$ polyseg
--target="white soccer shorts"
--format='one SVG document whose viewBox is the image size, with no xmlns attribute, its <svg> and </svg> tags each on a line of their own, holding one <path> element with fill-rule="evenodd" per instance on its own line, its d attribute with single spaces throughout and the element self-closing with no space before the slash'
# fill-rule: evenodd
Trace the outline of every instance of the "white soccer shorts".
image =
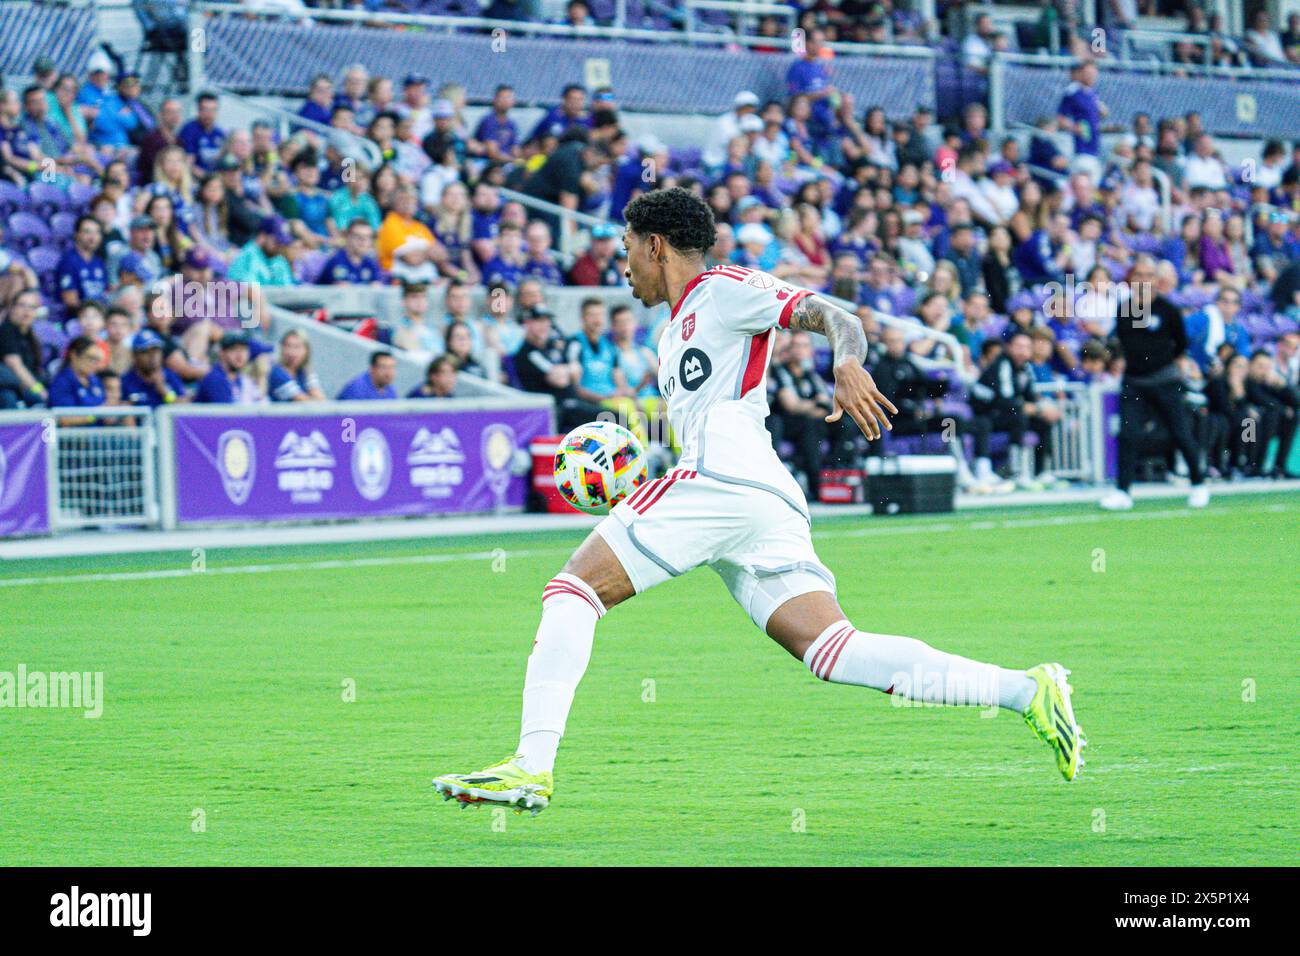
<svg viewBox="0 0 1300 956">
<path fill-rule="evenodd" d="M 763 631 L 772 613 L 789 599 L 815 591 L 835 592 L 835 578 L 818 559 L 812 545 L 808 519 L 776 493 L 730 481 L 724 481 L 679 468 L 662 478 L 647 483 L 618 505 L 596 528 L 622 564 L 637 594 L 706 563 L 720 575 L 736 601 Z"/>
</svg>

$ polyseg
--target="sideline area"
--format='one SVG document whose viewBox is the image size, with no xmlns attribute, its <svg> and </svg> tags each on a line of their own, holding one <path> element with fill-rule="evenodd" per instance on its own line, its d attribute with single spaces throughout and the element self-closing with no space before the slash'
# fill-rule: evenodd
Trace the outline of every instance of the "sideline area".
<svg viewBox="0 0 1300 956">
<path fill-rule="evenodd" d="M 458 537 L 491 533 L 505 534 L 571 530 L 594 526 L 598 518 L 576 513 L 571 515 L 543 514 L 480 515 L 440 518 L 397 519 L 301 525 L 259 525 L 243 527 L 189 528 L 170 530 L 85 531 L 44 538 L 20 539 L 0 542 L 0 560 L 12 560 L 153 552 L 176 549 L 256 547 Z M 1095 503 L 1110 490 L 1108 486 L 988 496 L 958 494 L 956 508 L 960 511 Z M 1300 481 L 1259 480 L 1210 485 L 1212 496 L 1271 494 L 1282 495 L 1300 493 Z M 1138 502 L 1182 498 L 1188 493 L 1184 484 L 1136 485 L 1132 495 Z M 810 506 L 814 520 L 872 514 L 870 505 L 815 505 Z"/>
</svg>

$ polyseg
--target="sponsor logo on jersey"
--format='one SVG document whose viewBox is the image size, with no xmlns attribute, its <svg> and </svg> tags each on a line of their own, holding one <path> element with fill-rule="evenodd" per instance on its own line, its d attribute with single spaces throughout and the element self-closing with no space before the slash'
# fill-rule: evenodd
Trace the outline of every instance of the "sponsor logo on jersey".
<svg viewBox="0 0 1300 956">
<path fill-rule="evenodd" d="M 752 275 L 746 280 L 748 284 L 756 288 L 764 290 L 772 288 L 775 283 L 773 277 L 765 273 L 757 272 Z"/>
<path fill-rule="evenodd" d="M 277 471 L 277 486 L 280 491 L 289 493 L 292 501 L 296 503 L 312 503 L 321 501 L 324 492 L 333 488 L 333 469 L 336 462 L 326 438 L 319 430 L 314 429 L 307 435 L 300 435 L 291 430 L 287 432 L 279 444 L 274 464 Z"/>
<path fill-rule="evenodd" d="M 250 434 L 243 430 L 230 430 L 222 433 L 219 439 L 216 458 L 216 463 L 224 490 L 232 504 L 239 506 L 247 501 L 253 485 L 255 472 L 255 445 Z"/>
<path fill-rule="evenodd" d="M 690 391 L 694 391 L 701 387 L 711 374 L 711 362 L 708 356 L 701 350 L 693 348 L 685 351 L 682 356 L 679 371 L 679 376 L 683 387 Z"/>
<path fill-rule="evenodd" d="M 696 324 L 696 317 L 695 313 L 691 313 L 683 319 L 681 330 L 682 341 L 690 340 L 695 330 Z"/>
<path fill-rule="evenodd" d="M 447 498 L 463 481 L 463 464 L 466 458 L 457 434 L 448 426 L 434 433 L 427 428 L 421 427 L 414 437 L 408 451 L 406 462 L 410 469 L 409 478 L 412 486 L 420 489 L 425 498 Z"/>
<path fill-rule="evenodd" d="M 383 497 L 389 487 L 392 471 L 392 456 L 387 440 L 379 430 L 368 427 L 360 433 L 353 447 L 351 458 L 351 469 L 354 485 L 363 498 L 370 501 L 375 501 Z"/>
</svg>

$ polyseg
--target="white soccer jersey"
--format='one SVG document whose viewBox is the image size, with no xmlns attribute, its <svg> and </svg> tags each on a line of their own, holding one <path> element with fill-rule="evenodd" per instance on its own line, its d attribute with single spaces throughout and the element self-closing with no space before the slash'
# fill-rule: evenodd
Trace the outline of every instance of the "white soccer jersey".
<svg viewBox="0 0 1300 956">
<path fill-rule="evenodd" d="M 668 403 L 668 418 L 683 451 L 678 467 L 743 479 L 775 491 L 804 513 L 807 507 L 797 484 L 774 453 L 764 423 L 768 413 L 766 378 L 777 327 L 787 328 L 795 305 L 811 292 L 790 285 L 765 272 L 725 264 L 706 271 L 688 283 L 658 344 L 659 388 Z"/>
</svg>

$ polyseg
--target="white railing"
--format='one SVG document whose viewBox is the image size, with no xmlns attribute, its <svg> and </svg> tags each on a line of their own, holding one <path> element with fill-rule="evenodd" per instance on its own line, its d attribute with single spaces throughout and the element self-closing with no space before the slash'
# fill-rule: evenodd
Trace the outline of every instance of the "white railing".
<svg viewBox="0 0 1300 956">
<path fill-rule="evenodd" d="M 49 449 L 48 482 L 50 526 L 55 531 L 94 527 L 157 525 L 160 516 L 157 493 L 156 440 L 150 409 L 130 407 L 109 409 L 101 408 L 53 408 L 45 411 Z M 65 421 L 79 424 L 62 425 Z"/>
</svg>

